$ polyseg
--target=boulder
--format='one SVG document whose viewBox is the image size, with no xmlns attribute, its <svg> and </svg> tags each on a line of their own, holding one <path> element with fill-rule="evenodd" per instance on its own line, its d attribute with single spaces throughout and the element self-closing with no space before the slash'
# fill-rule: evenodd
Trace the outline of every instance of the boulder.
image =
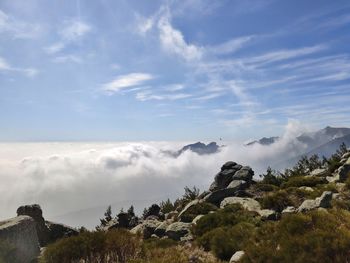
<svg viewBox="0 0 350 263">
<path fill-rule="evenodd" d="M 261 210 L 257 210 L 256 212 L 260 215 L 262 220 L 274 220 L 274 221 L 279 219 L 280 217 L 279 213 L 276 212 L 276 211 L 268 209 L 263 209 Z"/>
<path fill-rule="evenodd" d="M 350 152 L 346 152 L 346 153 L 342 155 L 341 159 L 349 159 L 350 157 Z"/>
<path fill-rule="evenodd" d="M 186 213 L 189 209 L 203 202 L 203 200 L 196 199 L 194 200 L 189 202 L 183 209 L 179 214 L 178 217 L 181 220 L 182 215 Z"/>
<path fill-rule="evenodd" d="M 256 211 L 254 212 L 261 210 L 261 207 L 259 203 L 255 200 L 251 198 L 239 197 L 226 197 L 220 204 L 220 208 L 223 208 L 228 205 L 234 204 L 238 204 L 242 205 L 242 207 L 249 211 Z"/>
<path fill-rule="evenodd" d="M 165 213 L 165 218 L 166 220 L 171 219 L 173 220 L 178 217 L 179 212 L 177 211 L 172 211 L 170 212 L 166 214 Z"/>
<path fill-rule="evenodd" d="M 326 179 L 329 183 L 338 182 L 339 180 L 339 174 L 337 174 L 333 176 L 327 176 Z"/>
<path fill-rule="evenodd" d="M 314 189 L 310 187 L 304 186 L 299 187 L 300 191 L 301 190 L 312 192 L 314 191 Z"/>
<path fill-rule="evenodd" d="M 183 237 L 190 233 L 191 223 L 176 222 L 171 224 L 166 228 L 166 233 L 165 231 L 166 236 L 167 236 L 172 239 L 175 240 L 179 241 Z"/>
<path fill-rule="evenodd" d="M 26 205 L 22 206 L 17 209 L 17 216 L 26 215 L 32 217 L 36 223 L 36 228 L 39 241 L 39 242 L 41 246 L 45 246 L 50 240 L 50 235 L 49 230 L 45 223 L 45 221 L 42 214 L 42 210 L 40 206 L 38 204 L 35 204 L 31 205 Z"/>
<path fill-rule="evenodd" d="M 139 233 L 142 234 L 143 238 L 146 239 L 150 238 L 154 232 L 157 227 L 162 223 L 157 220 L 146 220 L 132 229 L 131 228 L 130 232 L 135 234 Z"/>
<path fill-rule="evenodd" d="M 239 170 L 243 167 L 242 166 L 237 164 L 237 163 L 230 161 L 228 162 L 227 162 L 221 167 L 221 171 L 215 176 L 214 181 L 211 185 L 209 189 L 211 191 L 215 191 L 221 189 L 226 188 L 233 179 L 234 174 Z"/>
<path fill-rule="evenodd" d="M 223 200 L 228 197 L 236 196 L 238 191 L 237 189 L 233 188 L 224 188 L 226 189 L 222 189 L 214 191 L 205 196 L 203 200 L 206 202 L 208 202 L 215 205 L 219 205 L 221 202 Z"/>
<path fill-rule="evenodd" d="M 31 217 L 27 216 L 20 216 L 4 221 L 0 222 L 0 239 L 15 247 L 16 249 L 14 261 L 16 262 L 23 263 L 28 263 L 35 259 L 40 253 L 40 249 L 39 240 L 37 235 L 36 224 L 35 220 Z"/>
<path fill-rule="evenodd" d="M 229 169 L 231 169 L 237 165 L 237 163 L 232 161 L 230 161 L 226 162 L 221 168 L 221 171 Z"/>
<path fill-rule="evenodd" d="M 165 234 L 167 227 L 173 222 L 171 221 L 168 220 L 161 222 L 156 228 L 154 231 L 155 235 L 157 235 L 159 237 L 163 237 Z"/>
<path fill-rule="evenodd" d="M 345 164 L 338 169 L 339 181 L 341 182 L 345 182 L 348 177 L 349 179 L 350 173 L 350 164 Z"/>
<path fill-rule="evenodd" d="M 248 187 L 248 183 L 246 181 L 242 180 L 234 180 L 232 181 L 231 181 L 229 185 L 228 184 L 227 188 L 232 188 L 238 190 L 243 190 L 247 188 Z"/>
<path fill-rule="evenodd" d="M 193 219 L 192 224 L 196 225 L 197 223 L 204 215 L 198 215 Z"/>
<path fill-rule="evenodd" d="M 234 180 L 242 180 L 250 182 L 252 179 L 254 175 L 254 171 L 248 166 L 244 166 L 234 174 L 232 178 Z"/>
<path fill-rule="evenodd" d="M 240 261 L 242 259 L 245 254 L 245 252 L 243 251 L 236 251 L 232 256 L 229 262 L 230 263 L 236 263 Z"/>
<path fill-rule="evenodd" d="M 282 212 L 282 214 L 285 214 L 292 213 L 296 212 L 297 209 L 296 208 L 292 206 L 289 206 L 285 208 Z"/>
<path fill-rule="evenodd" d="M 318 208 L 327 208 L 331 206 L 330 201 L 331 203 L 332 197 L 332 192 L 328 191 L 326 191 L 322 193 L 322 195 L 314 200 L 306 200 L 301 204 L 297 210 L 299 212 L 304 212 L 312 210 Z"/>
<path fill-rule="evenodd" d="M 311 172 L 309 175 L 312 176 L 322 177 L 326 177 L 330 175 L 328 169 L 322 168 L 318 168 L 312 171 Z"/>
</svg>

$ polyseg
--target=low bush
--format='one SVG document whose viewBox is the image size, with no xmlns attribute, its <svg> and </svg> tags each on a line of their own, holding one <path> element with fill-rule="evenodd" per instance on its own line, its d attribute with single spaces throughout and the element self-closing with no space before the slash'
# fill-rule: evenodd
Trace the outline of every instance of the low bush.
<svg viewBox="0 0 350 263">
<path fill-rule="evenodd" d="M 233 226 L 241 222 L 245 222 L 250 223 L 254 225 L 258 224 L 260 222 L 258 218 L 254 212 L 250 212 L 243 209 L 241 205 L 236 204 L 227 206 L 223 209 L 220 209 L 213 213 L 208 214 L 199 219 L 197 223 L 193 228 L 192 232 L 196 237 L 200 237 L 206 233 L 216 228 L 220 227 Z"/>
<path fill-rule="evenodd" d="M 254 185 L 255 190 L 264 192 L 268 192 L 275 191 L 279 189 L 278 187 L 272 184 L 268 184 L 260 182 Z"/>
<path fill-rule="evenodd" d="M 288 194 L 285 190 L 280 190 L 278 191 L 267 195 L 261 200 L 261 204 L 263 208 L 268 209 L 272 209 L 278 212 L 280 212 L 285 208 L 288 206 L 293 205 L 293 203 Z"/>
<path fill-rule="evenodd" d="M 167 248 L 154 248 L 146 251 L 145 255 L 138 259 L 128 261 L 128 263 L 187 263 L 191 262 L 200 263 L 220 263 L 214 256 L 209 253 L 207 253 L 200 249 L 196 247 L 192 246 L 172 246 Z"/>
<path fill-rule="evenodd" d="M 255 228 L 251 223 L 242 222 L 230 227 L 219 227 L 212 230 L 206 233 L 201 237 L 197 240 L 198 244 L 202 246 L 206 250 L 211 250 L 219 259 L 224 260 L 229 260 L 234 253 L 236 251 L 240 250 L 244 248 L 245 244 L 251 236 Z"/>
<path fill-rule="evenodd" d="M 246 254 L 241 262 L 300 262 L 348 262 L 350 259 L 349 246 L 350 248 L 350 212 L 339 209 L 334 209 L 327 212 L 319 211 L 315 211 L 305 214 L 294 214 L 283 216 L 280 222 L 268 222 L 264 224 L 255 232 L 250 241 L 245 244 L 244 250 Z"/>
<path fill-rule="evenodd" d="M 288 180 L 282 184 L 282 188 L 295 187 L 307 186 L 308 187 L 313 187 L 319 184 L 324 184 L 328 183 L 324 178 L 311 176 L 295 176 L 288 178 Z"/>
<path fill-rule="evenodd" d="M 15 263 L 19 261 L 16 261 L 16 253 L 17 251 L 15 247 L 6 241 L 0 239 L 0 263 L 4 263 L 11 262 Z"/>
<path fill-rule="evenodd" d="M 215 205 L 205 202 L 204 203 L 200 203 L 189 208 L 186 212 L 181 215 L 181 220 L 184 222 L 192 222 L 194 218 L 198 215 L 203 215 L 207 214 L 211 211 L 215 211 L 218 209 Z"/>
<path fill-rule="evenodd" d="M 84 232 L 77 236 L 62 239 L 53 244 L 49 245 L 46 249 L 40 262 L 51 263 L 57 263 L 92 262 L 113 262 L 118 263 L 127 262 L 128 260 L 135 259 L 139 256 L 142 250 L 142 242 L 140 237 L 132 234 L 128 230 L 119 229 L 106 232 L 99 231 L 93 232 Z"/>
</svg>

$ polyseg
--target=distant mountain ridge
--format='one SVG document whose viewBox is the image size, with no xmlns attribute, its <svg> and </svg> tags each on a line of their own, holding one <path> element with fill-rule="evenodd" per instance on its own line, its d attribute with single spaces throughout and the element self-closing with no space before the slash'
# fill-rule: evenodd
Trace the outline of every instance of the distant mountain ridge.
<svg viewBox="0 0 350 263">
<path fill-rule="evenodd" d="M 321 157 L 324 156 L 328 158 L 337 150 L 342 143 L 345 143 L 349 148 L 350 144 L 350 128 L 342 127 L 332 127 L 328 126 L 318 131 L 304 133 L 296 137 L 295 141 L 303 144 L 305 147 L 302 151 L 296 152 L 294 157 L 281 161 L 272 165 L 277 169 L 282 168 L 289 167 L 295 164 L 303 155 L 309 156 L 316 154 Z M 247 147 L 258 144 L 265 146 L 272 145 L 278 141 L 281 137 L 271 137 L 267 138 L 265 137 L 261 139 L 253 141 L 247 144 L 245 144 Z"/>
<path fill-rule="evenodd" d="M 255 140 L 244 145 L 248 146 L 256 144 L 264 145 L 268 145 L 272 144 L 277 141 L 280 137 L 277 136 L 273 137 L 264 137 L 258 140 Z"/>
<path fill-rule="evenodd" d="M 207 144 L 201 142 L 197 142 L 195 143 L 186 145 L 179 150 L 177 151 L 164 151 L 164 153 L 168 154 L 174 157 L 177 157 L 187 151 L 191 151 L 198 154 L 199 155 L 206 155 L 213 154 L 219 152 L 219 151 L 222 146 L 220 146 L 215 142 L 211 142 Z"/>
</svg>

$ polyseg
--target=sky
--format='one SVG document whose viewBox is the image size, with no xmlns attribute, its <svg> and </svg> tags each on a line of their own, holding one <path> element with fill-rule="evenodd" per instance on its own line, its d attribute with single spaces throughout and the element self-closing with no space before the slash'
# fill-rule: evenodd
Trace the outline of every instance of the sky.
<svg viewBox="0 0 350 263">
<path fill-rule="evenodd" d="M 84 141 L 217 140 L 221 138 L 228 140 L 242 140 L 282 134 L 286 123 L 296 121 L 315 128 L 328 126 L 349 126 L 350 98 L 350 3 L 346 0 L 331 1 L 223 0 L 219 1 L 199 0 L 138 1 L 134 0 L 59 0 L 54 1 L 34 0 L 0 0 L 0 141 Z"/>
</svg>

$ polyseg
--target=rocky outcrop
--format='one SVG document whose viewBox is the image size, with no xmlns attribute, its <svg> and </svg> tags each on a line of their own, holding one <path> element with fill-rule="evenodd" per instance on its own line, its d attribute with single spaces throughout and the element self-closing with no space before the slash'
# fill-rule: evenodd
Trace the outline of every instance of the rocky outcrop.
<svg viewBox="0 0 350 263">
<path fill-rule="evenodd" d="M 39 241 L 41 246 L 44 246 L 49 243 L 50 239 L 50 233 L 48 228 L 45 223 L 45 221 L 42 214 L 42 210 L 40 206 L 38 204 L 34 204 L 32 205 L 28 205 L 20 206 L 17 210 L 17 216 L 25 215 L 29 216 L 35 220 L 36 224 L 36 229 Z"/>
<path fill-rule="evenodd" d="M 322 195 L 314 200 L 310 199 L 306 200 L 301 204 L 297 210 L 297 212 L 306 212 L 314 209 L 321 208 L 329 208 L 331 205 L 332 196 L 332 192 L 328 191 L 326 191 L 322 193 Z"/>
<path fill-rule="evenodd" d="M 17 209 L 17 215 L 20 216 L 24 215 L 29 216 L 35 221 L 36 225 L 36 229 L 39 242 L 41 247 L 46 246 L 46 245 L 55 241 L 60 238 L 67 237 L 78 234 L 78 231 L 75 229 L 62 224 L 51 222 L 44 219 L 41 207 L 37 203 L 32 205 L 28 205 L 22 206 Z"/>
<path fill-rule="evenodd" d="M 259 214 L 263 220 L 276 220 L 280 217 L 276 211 L 268 209 L 261 209 L 260 203 L 251 198 L 233 197 L 226 197 L 221 203 L 219 208 L 223 208 L 229 205 L 235 204 L 239 204 L 245 209 L 249 211 L 255 212 Z"/>
<path fill-rule="evenodd" d="M 35 220 L 31 217 L 27 216 L 20 216 L 4 221 L 0 222 L 0 240 L 3 240 L 7 242 L 15 248 L 15 258 L 16 262 L 25 263 L 29 263 L 38 256 L 40 252 L 40 248 L 36 228 L 36 224 Z"/>
<path fill-rule="evenodd" d="M 254 173 L 252 169 L 248 166 L 244 166 L 240 165 L 232 161 L 228 161 L 221 167 L 221 171 L 215 176 L 214 181 L 211 185 L 208 192 L 202 198 L 207 202 L 217 205 L 219 205 L 221 201 L 227 197 L 238 196 L 249 196 L 244 190 L 250 186 Z"/>
<path fill-rule="evenodd" d="M 225 206 L 233 204 L 238 204 L 242 205 L 242 207 L 249 211 L 256 211 L 261 210 L 261 207 L 259 203 L 255 200 L 251 198 L 233 197 L 228 197 L 223 200 L 220 205 L 220 208 L 224 208 Z"/>
<path fill-rule="evenodd" d="M 171 224 L 166 228 L 166 230 L 165 235 L 170 238 L 178 241 L 182 238 L 189 234 L 190 234 L 191 223 L 176 222 Z"/>
<path fill-rule="evenodd" d="M 148 239 L 149 238 L 154 234 L 156 229 L 161 223 L 160 221 L 156 220 L 144 220 L 143 222 L 132 229 L 130 231 L 135 234 L 139 233 L 140 234 L 142 235 L 144 239 Z"/>
</svg>

